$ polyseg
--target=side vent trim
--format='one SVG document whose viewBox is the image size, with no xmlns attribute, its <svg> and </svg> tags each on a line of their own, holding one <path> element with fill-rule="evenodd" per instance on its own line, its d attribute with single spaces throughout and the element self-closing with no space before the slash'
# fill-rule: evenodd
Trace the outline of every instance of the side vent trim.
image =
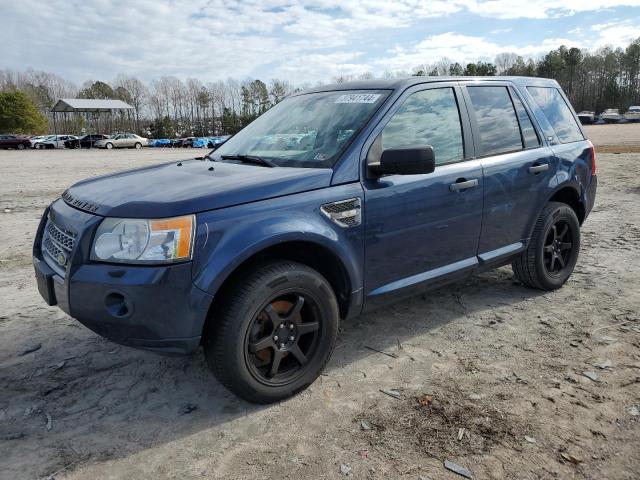
<svg viewBox="0 0 640 480">
<path fill-rule="evenodd" d="M 341 227 L 346 228 L 354 227 L 361 224 L 361 202 L 360 198 L 352 198 L 322 205 L 320 208 L 321 212 L 328 218 Z"/>
</svg>

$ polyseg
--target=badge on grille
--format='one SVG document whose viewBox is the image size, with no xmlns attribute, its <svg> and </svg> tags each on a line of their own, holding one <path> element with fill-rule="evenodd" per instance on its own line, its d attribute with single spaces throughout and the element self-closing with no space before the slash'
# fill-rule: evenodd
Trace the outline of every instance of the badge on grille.
<svg viewBox="0 0 640 480">
<path fill-rule="evenodd" d="M 56 260 L 59 264 L 60 266 L 64 266 L 66 263 L 67 259 L 65 254 L 61 252 L 57 255 Z"/>
</svg>

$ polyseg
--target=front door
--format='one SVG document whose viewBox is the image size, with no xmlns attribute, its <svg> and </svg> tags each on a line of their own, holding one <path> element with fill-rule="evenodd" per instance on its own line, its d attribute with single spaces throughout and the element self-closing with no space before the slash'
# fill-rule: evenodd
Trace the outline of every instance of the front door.
<svg viewBox="0 0 640 480">
<path fill-rule="evenodd" d="M 399 294 L 411 294 L 432 282 L 469 272 L 477 263 L 476 253 L 481 225 L 483 197 L 483 174 L 480 162 L 472 159 L 473 155 L 468 120 L 465 114 L 460 91 L 456 84 L 440 83 L 436 85 L 415 87 L 407 92 L 387 115 L 376 132 L 372 147 L 382 151 L 389 148 L 409 148 L 430 145 L 434 150 L 436 165 L 434 173 L 415 175 L 392 175 L 364 179 L 366 236 L 365 251 L 365 301 L 368 307 Z"/>
</svg>

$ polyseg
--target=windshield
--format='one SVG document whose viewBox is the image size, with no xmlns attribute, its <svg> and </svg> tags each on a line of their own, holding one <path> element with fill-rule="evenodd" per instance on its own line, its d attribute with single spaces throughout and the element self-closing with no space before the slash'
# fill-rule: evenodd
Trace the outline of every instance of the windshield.
<svg viewBox="0 0 640 480">
<path fill-rule="evenodd" d="M 331 168 L 354 136 L 366 123 L 388 94 L 386 90 L 349 90 L 306 94 L 288 98 L 266 112 L 230 139 L 208 157 L 217 161 L 227 161 L 234 156 L 248 156 L 259 157 L 281 167 Z"/>
</svg>

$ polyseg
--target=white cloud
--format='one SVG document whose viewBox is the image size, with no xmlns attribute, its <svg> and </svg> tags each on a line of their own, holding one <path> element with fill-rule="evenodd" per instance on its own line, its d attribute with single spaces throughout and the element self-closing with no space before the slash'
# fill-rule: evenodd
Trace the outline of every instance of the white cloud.
<svg viewBox="0 0 640 480">
<path fill-rule="evenodd" d="M 483 59 L 492 60 L 497 53 L 514 51 L 524 55 L 537 55 L 562 44 L 591 48 L 609 43 L 619 46 L 640 35 L 636 22 L 619 22 L 597 26 L 579 46 L 575 40 L 559 38 L 522 45 L 500 41 L 512 28 L 495 28 L 489 37 L 451 32 L 385 50 L 384 46 L 368 44 L 379 36 L 387 42 L 396 34 L 406 36 L 410 29 L 427 24 L 439 25 L 439 19 L 469 13 L 502 21 L 519 18 L 540 19 L 622 6 L 640 6 L 640 0 L 336 0 L 139 0 L 133 2 L 122 0 L 28 0 L 12 1 L 4 0 L 0 20 L 0 43 L 3 47 L 0 68 L 24 69 L 28 67 L 56 72 L 78 82 L 91 78 L 109 79 L 122 72 L 149 79 L 163 75 L 196 76 L 205 80 L 262 75 L 267 77 L 282 76 L 295 83 L 325 80 L 337 75 L 357 75 L 366 71 L 407 69 L 445 57 L 461 61 Z"/>
<path fill-rule="evenodd" d="M 431 64 L 436 62 L 443 58 L 447 58 L 462 63 L 480 60 L 492 62 L 497 54 L 514 52 L 525 57 L 535 57 L 561 45 L 569 47 L 580 47 L 580 44 L 573 40 L 564 38 L 546 39 L 539 44 L 521 45 L 506 45 L 487 40 L 483 37 L 465 35 L 452 32 L 431 36 L 408 49 L 397 47 L 389 52 L 390 56 L 375 61 L 379 66 L 383 65 L 392 70 L 410 70 L 418 65 Z"/>
</svg>

